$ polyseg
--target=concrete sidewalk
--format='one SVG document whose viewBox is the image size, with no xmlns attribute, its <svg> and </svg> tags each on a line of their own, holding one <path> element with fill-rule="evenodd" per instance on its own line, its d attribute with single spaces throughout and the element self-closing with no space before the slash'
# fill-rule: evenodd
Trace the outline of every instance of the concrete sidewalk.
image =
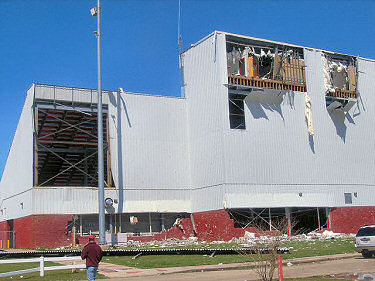
<svg viewBox="0 0 375 281">
<path fill-rule="evenodd" d="M 192 266 L 180 267 L 157 268 L 149 269 L 143 269 L 135 268 L 124 266 L 118 266 L 111 264 L 101 263 L 99 268 L 99 272 L 109 278 L 113 278 L 117 279 L 120 278 L 139 277 L 154 276 L 162 274 L 172 274 L 192 272 L 213 271 L 225 270 L 242 269 L 251 268 L 256 264 L 253 262 L 248 263 L 223 264 L 211 265 Z M 283 264 L 291 263 L 294 265 L 306 263 L 311 263 L 327 261 L 332 260 L 337 260 L 357 257 L 361 257 L 361 255 L 357 253 L 353 253 L 351 254 L 345 254 L 329 255 L 313 257 L 295 258 L 293 259 L 283 260 Z"/>
</svg>

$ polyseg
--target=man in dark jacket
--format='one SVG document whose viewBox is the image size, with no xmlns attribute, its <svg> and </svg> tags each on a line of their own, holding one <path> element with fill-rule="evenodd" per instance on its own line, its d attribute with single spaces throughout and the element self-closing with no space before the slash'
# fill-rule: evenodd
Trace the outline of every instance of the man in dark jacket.
<svg viewBox="0 0 375 281">
<path fill-rule="evenodd" d="M 86 264 L 88 281 L 95 281 L 100 260 L 101 261 L 103 254 L 101 247 L 95 242 L 95 236 L 90 234 L 89 239 L 89 243 L 85 245 L 84 249 L 82 250 L 81 257 L 82 259 L 86 259 Z"/>
</svg>

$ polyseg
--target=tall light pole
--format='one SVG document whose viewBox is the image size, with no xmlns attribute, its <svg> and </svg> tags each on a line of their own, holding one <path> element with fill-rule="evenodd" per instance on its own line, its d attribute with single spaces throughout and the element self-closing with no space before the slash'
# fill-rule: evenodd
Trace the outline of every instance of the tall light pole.
<svg viewBox="0 0 375 281">
<path fill-rule="evenodd" d="M 98 77 L 98 106 L 97 108 L 98 112 L 97 116 L 98 120 L 98 190 L 99 212 L 99 244 L 106 244 L 105 235 L 105 217 L 104 194 L 104 168 L 103 145 L 103 129 L 102 106 L 102 75 L 101 52 L 101 11 L 100 0 L 97 0 L 97 7 L 91 8 L 91 14 L 97 17 L 97 29 L 96 33 L 97 41 L 97 55 Z"/>
</svg>

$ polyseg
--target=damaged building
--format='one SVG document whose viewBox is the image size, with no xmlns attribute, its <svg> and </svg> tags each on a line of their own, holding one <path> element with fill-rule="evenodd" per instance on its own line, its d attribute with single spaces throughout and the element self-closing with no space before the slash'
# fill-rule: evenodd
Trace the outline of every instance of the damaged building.
<svg viewBox="0 0 375 281">
<path fill-rule="evenodd" d="M 181 53 L 184 97 L 171 97 L 132 93 L 119 89 L 103 92 L 103 131 L 105 154 L 105 186 L 107 239 L 148 241 L 156 239 L 196 237 L 200 240 L 229 240 L 261 225 L 272 231 L 274 221 L 285 219 L 289 226 L 287 231 L 290 236 L 298 229 L 312 230 L 325 227 L 337 232 L 356 232 L 360 225 L 375 223 L 375 173 L 374 147 L 375 105 L 374 87 L 375 61 L 367 59 L 284 43 L 216 31 Z M 3 173 L 0 186 L 0 240 L 10 240 L 10 247 L 25 248 L 65 246 L 84 241 L 90 233 L 98 233 L 97 130 L 97 90 L 35 84 L 29 89 Z"/>
</svg>

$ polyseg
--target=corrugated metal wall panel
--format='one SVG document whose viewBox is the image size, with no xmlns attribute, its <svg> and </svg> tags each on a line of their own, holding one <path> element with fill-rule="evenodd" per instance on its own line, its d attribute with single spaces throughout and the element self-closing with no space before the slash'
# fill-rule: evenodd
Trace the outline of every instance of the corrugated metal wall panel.
<svg viewBox="0 0 375 281">
<path fill-rule="evenodd" d="M 113 95 L 109 106 L 112 164 L 117 190 L 106 190 L 106 195 L 119 200 L 116 210 L 120 212 L 195 212 L 226 208 L 309 206 L 344 206 L 344 192 L 353 193 L 353 206 L 375 205 L 375 164 L 374 149 L 375 105 L 374 88 L 375 62 L 359 59 L 359 76 L 358 87 L 361 98 L 346 116 L 337 112 L 332 114 L 326 110 L 321 51 L 304 49 L 308 92 L 311 98 L 315 137 L 309 138 L 304 115 L 304 93 L 296 92 L 285 93 L 282 104 L 273 103 L 263 97 L 272 93 L 267 90 L 260 92 L 261 100 L 247 99 L 245 104 L 246 130 L 230 130 L 229 122 L 227 79 L 225 34 L 218 32 L 209 36 L 183 54 L 186 99 L 127 94 L 122 95 L 119 103 L 117 93 Z M 97 213 L 97 190 L 86 188 L 42 188 L 33 190 L 33 197 L 28 190 L 32 183 L 32 132 L 30 136 L 21 137 L 30 140 L 28 149 L 19 161 L 23 163 L 29 162 L 30 169 L 18 170 L 18 180 L 28 179 L 17 185 L 25 192 L 8 200 L 7 206 L 12 212 L 11 218 L 27 215 L 34 201 L 34 213 Z M 60 87 L 57 94 L 60 100 L 91 102 L 91 90 L 73 89 Z M 7 181 L 9 167 L 17 167 L 17 160 L 11 161 L 12 149 L 26 147 L 15 143 L 21 138 L 15 138 L 0 187 L 0 196 Z M 57 95 L 53 86 L 38 85 L 37 98 L 52 99 Z M 25 177 L 19 177 L 19 172 L 25 172 Z M 31 115 L 27 121 L 32 126 Z M 21 212 L 21 200 L 25 205 Z M 29 134 L 27 128 L 22 134 Z M 116 119 L 119 111 L 121 118 Z"/>
<path fill-rule="evenodd" d="M 111 159 L 113 175 L 116 187 L 119 188 L 121 202 L 124 210 L 132 212 L 144 210 L 156 210 L 175 211 L 176 208 L 186 210 L 190 208 L 189 173 L 187 142 L 186 100 L 178 98 L 115 93 L 110 96 L 109 113 L 111 144 Z"/>
<path fill-rule="evenodd" d="M 226 76 L 226 63 L 225 40 L 224 34 L 214 33 L 214 34 L 185 52 L 183 57 L 185 85 L 185 92 L 187 104 L 189 133 L 189 150 L 191 173 L 191 185 L 193 189 L 222 184 L 224 180 L 224 167 L 222 154 L 223 144 L 222 145 L 223 137 L 222 133 L 223 129 L 223 123 L 227 121 L 225 97 L 227 91 L 224 85 L 227 81 Z M 215 196 L 207 196 L 207 189 L 198 189 L 193 192 L 192 201 L 192 211 L 206 210 L 211 205 L 213 209 L 217 207 Z"/>
<path fill-rule="evenodd" d="M 98 213 L 98 190 L 93 188 L 81 187 L 45 187 L 43 188 L 36 188 L 33 190 L 34 196 L 34 210 L 33 214 L 83 214 Z M 105 190 L 105 197 L 116 198 L 116 190 Z M 114 206 L 117 210 L 118 207 L 115 203 Z"/>
<path fill-rule="evenodd" d="M 32 213 L 32 201 L 31 192 L 26 192 L 33 187 L 33 112 L 32 108 L 33 102 L 33 87 L 28 90 L 25 102 L 9 152 L 0 183 L 0 191 L 1 203 L 0 207 L 2 210 L 3 215 L 0 214 L 1 219 L 10 219 L 25 216 Z"/>
<path fill-rule="evenodd" d="M 246 107 L 246 131 L 232 130 L 227 127 L 225 140 L 226 182 L 226 196 L 229 207 L 241 207 L 298 206 L 339 206 L 344 204 L 344 192 L 357 192 L 358 198 L 353 201 L 353 205 L 375 205 L 373 186 L 375 188 L 375 176 L 373 172 L 375 161 L 372 153 L 375 147 L 373 128 L 375 124 L 375 114 L 373 110 L 375 103 L 370 77 L 374 70 L 374 62 L 360 62 L 360 69 L 359 84 L 362 100 L 346 115 L 338 113 L 330 114 L 326 108 L 321 55 L 319 51 L 304 50 L 307 68 L 307 87 L 312 103 L 312 111 L 315 135 L 310 141 L 304 115 L 304 93 L 295 92 L 284 96 L 284 102 L 279 105 L 255 102 L 247 102 Z M 299 197 L 299 192 L 304 193 L 303 197 Z"/>
</svg>

